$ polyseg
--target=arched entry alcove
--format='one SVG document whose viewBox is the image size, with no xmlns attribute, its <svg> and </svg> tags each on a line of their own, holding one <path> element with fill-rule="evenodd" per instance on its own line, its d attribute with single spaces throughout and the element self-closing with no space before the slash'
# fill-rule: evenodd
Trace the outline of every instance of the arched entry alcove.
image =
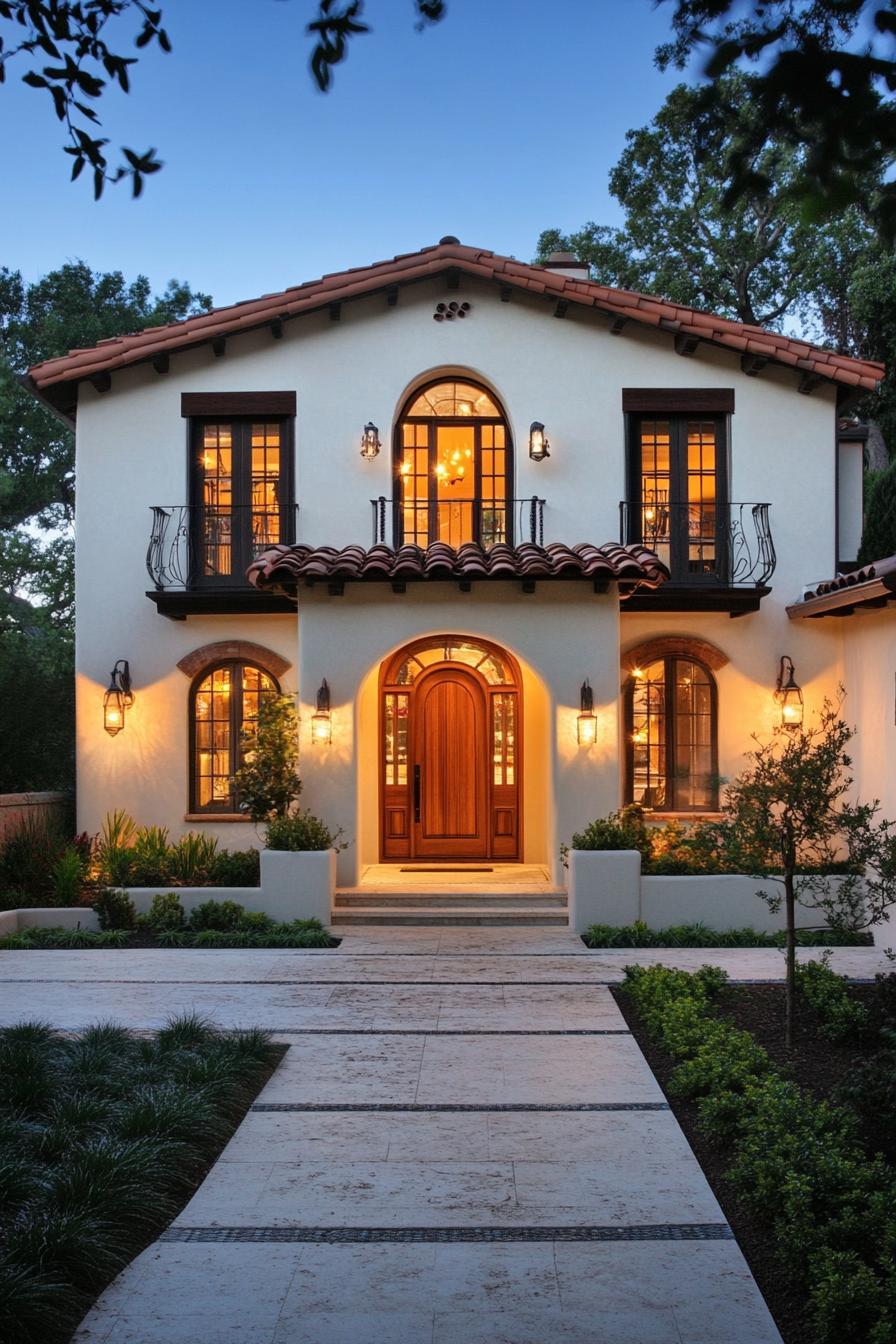
<svg viewBox="0 0 896 1344">
<path fill-rule="evenodd" d="M 381 860 L 517 861 L 523 857 L 522 820 L 523 678 L 517 661 L 507 650 L 477 636 L 445 634 L 417 639 L 398 650 L 381 664 L 379 682 L 379 850 Z"/>
</svg>

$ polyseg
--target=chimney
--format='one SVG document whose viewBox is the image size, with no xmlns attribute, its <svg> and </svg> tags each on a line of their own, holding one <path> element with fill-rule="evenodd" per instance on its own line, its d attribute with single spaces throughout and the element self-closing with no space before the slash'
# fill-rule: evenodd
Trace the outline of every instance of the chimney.
<svg viewBox="0 0 896 1344">
<path fill-rule="evenodd" d="M 551 253 L 547 261 L 543 264 L 543 268 L 574 279 L 586 281 L 591 278 L 589 264 L 578 259 L 574 253 L 563 251 L 556 251 Z"/>
</svg>

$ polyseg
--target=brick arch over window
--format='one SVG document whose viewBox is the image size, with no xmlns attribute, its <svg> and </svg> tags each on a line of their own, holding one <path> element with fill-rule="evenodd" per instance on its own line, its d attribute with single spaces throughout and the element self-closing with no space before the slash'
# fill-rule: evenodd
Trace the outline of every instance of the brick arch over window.
<svg viewBox="0 0 896 1344">
<path fill-rule="evenodd" d="M 256 665 L 275 678 L 279 678 L 292 666 L 289 661 L 270 649 L 252 642 L 243 640 L 228 640 L 207 644 L 184 656 L 176 665 L 188 678 L 193 679 L 203 670 L 221 662 L 248 662 Z"/>
<path fill-rule="evenodd" d="M 630 676 L 634 668 L 642 666 L 646 663 L 668 657 L 677 657 L 694 660 L 715 672 L 725 666 L 730 660 L 724 652 L 709 642 L 691 636 L 665 636 L 644 641 L 622 654 L 621 667 L 626 676 Z"/>
</svg>

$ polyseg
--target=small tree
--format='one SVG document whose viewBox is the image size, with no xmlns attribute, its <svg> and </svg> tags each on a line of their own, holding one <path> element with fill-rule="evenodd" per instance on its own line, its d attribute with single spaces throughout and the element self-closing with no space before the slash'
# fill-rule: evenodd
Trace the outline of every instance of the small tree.
<svg viewBox="0 0 896 1344">
<path fill-rule="evenodd" d="M 260 700 L 258 716 L 254 727 L 244 733 L 242 763 L 233 777 L 242 809 L 257 823 L 288 816 L 302 789 L 302 783 L 297 773 L 298 751 L 298 718 L 293 696 L 278 694 L 263 694 Z"/>
<path fill-rule="evenodd" d="M 823 912 L 831 925 L 859 930 L 880 921 L 896 898 L 896 837 L 893 823 L 877 819 L 878 801 L 868 804 L 848 801 L 853 783 L 847 745 L 855 732 L 840 718 L 840 706 L 826 699 L 814 725 L 796 728 L 776 727 L 770 741 L 760 742 L 748 755 L 751 765 L 727 789 L 725 801 L 727 847 L 742 870 L 779 884 L 779 892 L 758 891 L 774 913 L 784 905 L 786 917 L 786 1046 L 791 1047 L 795 990 L 795 903 Z M 830 882 L 831 869 L 844 870 L 837 883 Z"/>
</svg>

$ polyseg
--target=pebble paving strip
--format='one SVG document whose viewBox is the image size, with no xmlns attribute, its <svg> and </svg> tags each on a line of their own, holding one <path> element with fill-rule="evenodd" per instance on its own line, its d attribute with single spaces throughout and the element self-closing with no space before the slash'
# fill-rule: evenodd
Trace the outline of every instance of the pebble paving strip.
<svg viewBox="0 0 896 1344">
<path fill-rule="evenodd" d="M 582 1112 L 663 1112 L 671 1110 L 669 1103 L 565 1103 L 543 1104 L 522 1103 L 454 1104 L 422 1103 L 350 1103 L 337 1105 L 324 1103 L 260 1102 L 250 1106 L 250 1112 L 311 1112 L 318 1113 L 351 1112 L 396 1113 L 411 1112 L 437 1113 L 448 1112 L 523 1112 L 527 1113 Z"/>
<path fill-rule="evenodd" d="M 727 1224 L 694 1223 L 618 1226 L 532 1227 L 507 1228 L 487 1227 L 356 1228 L 240 1227 L 169 1227 L 158 1239 L 163 1242 L 256 1243 L 328 1243 L 507 1242 L 545 1242 L 696 1241 L 733 1240 L 733 1233 Z"/>
</svg>

